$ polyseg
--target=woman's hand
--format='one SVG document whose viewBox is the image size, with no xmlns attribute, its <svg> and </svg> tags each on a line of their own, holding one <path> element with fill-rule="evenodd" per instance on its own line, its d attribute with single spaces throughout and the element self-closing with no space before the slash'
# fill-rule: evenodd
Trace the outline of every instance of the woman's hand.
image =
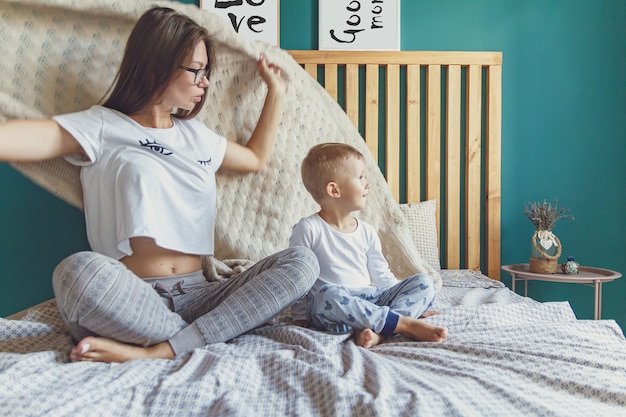
<svg viewBox="0 0 626 417">
<path fill-rule="evenodd" d="M 260 59 L 257 62 L 257 70 L 262 78 L 265 82 L 270 90 L 275 90 L 277 93 L 284 94 L 286 87 L 286 82 L 282 76 L 282 72 L 281 68 L 273 64 L 268 63 L 264 55 L 261 55 Z"/>
</svg>

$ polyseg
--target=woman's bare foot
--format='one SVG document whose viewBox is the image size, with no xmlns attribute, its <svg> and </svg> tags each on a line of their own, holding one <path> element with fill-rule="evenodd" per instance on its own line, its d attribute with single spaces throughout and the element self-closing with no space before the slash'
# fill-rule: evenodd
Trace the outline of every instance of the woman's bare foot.
<svg viewBox="0 0 626 417">
<path fill-rule="evenodd" d="M 71 349 L 69 357 L 71 361 L 89 361 L 110 363 L 113 362 L 125 362 L 133 359 L 146 358 L 151 358 L 170 359 L 174 357 L 174 353 L 170 345 L 167 341 L 158 344 L 147 348 L 126 344 L 110 339 L 102 337 L 86 337 Z"/>
<path fill-rule="evenodd" d="M 364 348 L 370 348 L 380 343 L 384 340 L 383 336 L 375 332 L 371 329 L 362 329 L 364 330 L 357 331 L 354 336 L 356 344 Z"/>
<path fill-rule="evenodd" d="M 440 342 L 448 337 L 448 330 L 445 328 L 432 326 L 425 321 L 406 316 L 400 316 L 398 323 L 394 332 L 411 339 L 426 342 Z"/>
</svg>

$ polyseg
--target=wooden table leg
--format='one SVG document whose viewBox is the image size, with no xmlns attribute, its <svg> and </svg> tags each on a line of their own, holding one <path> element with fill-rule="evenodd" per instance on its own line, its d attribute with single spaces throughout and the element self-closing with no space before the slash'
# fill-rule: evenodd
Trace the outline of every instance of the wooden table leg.
<svg viewBox="0 0 626 417">
<path fill-rule="evenodd" d="M 594 285 L 595 289 L 594 310 L 594 320 L 600 320 L 601 318 L 602 300 L 602 282 L 597 280 Z"/>
</svg>

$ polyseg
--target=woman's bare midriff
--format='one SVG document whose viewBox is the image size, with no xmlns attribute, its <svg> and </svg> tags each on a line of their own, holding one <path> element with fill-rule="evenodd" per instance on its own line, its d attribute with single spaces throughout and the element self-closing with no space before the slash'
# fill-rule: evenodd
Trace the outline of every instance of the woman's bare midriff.
<svg viewBox="0 0 626 417">
<path fill-rule="evenodd" d="M 130 244 L 133 254 L 120 259 L 123 264 L 141 278 L 164 277 L 192 273 L 202 269 L 202 261 L 199 255 L 186 254 L 162 248 L 156 245 L 154 239 L 146 237 L 135 237 L 130 239 Z"/>
</svg>

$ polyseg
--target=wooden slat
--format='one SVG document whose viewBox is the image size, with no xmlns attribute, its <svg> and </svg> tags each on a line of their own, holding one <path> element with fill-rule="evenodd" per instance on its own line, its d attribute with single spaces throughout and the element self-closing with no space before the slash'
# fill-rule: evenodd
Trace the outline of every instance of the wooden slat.
<svg viewBox="0 0 626 417">
<path fill-rule="evenodd" d="M 482 80 L 481 67 L 477 65 L 470 65 L 467 72 L 467 117 L 466 160 L 466 260 L 468 269 L 480 270 L 481 230 L 480 226 L 481 202 L 481 148 L 481 88 Z"/>
<path fill-rule="evenodd" d="M 426 200 L 436 199 L 438 208 L 436 212 L 436 221 L 438 233 L 438 241 L 440 241 L 440 211 L 441 203 L 440 199 L 441 167 L 440 161 L 441 153 L 441 65 L 428 65 L 426 73 L 426 107 L 426 112 L 427 116 L 426 125 Z"/>
<path fill-rule="evenodd" d="M 446 176 L 445 221 L 446 269 L 461 269 L 461 237 L 459 231 L 461 227 L 461 129 L 461 67 L 457 65 L 448 66 L 447 76 L 446 121 Z"/>
<path fill-rule="evenodd" d="M 421 87 L 420 76 L 421 78 L 420 65 L 407 65 L 407 78 L 406 82 L 407 90 L 406 94 L 407 98 L 406 109 L 406 170 L 407 174 L 406 183 L 406 194 L 407 202 L 421 202 L 421 181 L 420 170 L 421 162 L 420 127 L 421 119 L 420 115 Z"/>
<path fill-rule="evenodd" d="M 289 52 L 296 61 L 301 64 L 313 63 L 328 64 L 347 64 L 358 63 L 363 64 L 367 63 L 380 65 L 395 64 L 403 65 L 417 63 L 424 65 L 502 65 L 502 52 L 474 52 L 452 51 L 328 51 L 306 50 L 290 50 Z"/>
<path fill-rule="evenodd" d="M 311 75 L 311 77 L 317 81 L 318 79 L 317 72 L 318 64 L 316 63 L 307 63 L 309 64 L 305 64 L 304 67 L 305 71 Z"/>
<path fill-rule="evenodd" d="M 500 279 L 501 235 L 501 131 L 502 109 L 502 66 L 493 66 L 488 69 L 487 82 L 486 142 L 485 146 L 486 158 L 486 205 L 485 212 L 486 224 L 486 237 L 487 275 L 493 279 Z"/>
<path fill-rule="evenodd" d="M 378 151 L 379 133 L 378 131 L 379 125 L 378 121 L 379 117 L 379 101 L 378 97 L 379 91 L 379 83 L 378 79 L 379 75 L 379 69 L 378 65 L 368 64 L 366 68 L 365 105 L 365 140 L 367 145 L 375 160 L 378 162 Z"/>
<path fill-rule="evenodd" d="M 358 65 L 354 64 L 346 64 L 345 93 L 346 106 L 345 111 L 348 116 L 357 130 L 359 129 L 359 80 Z"/>
<path fill-rule="evenodd" d="M 400 202 L 400 70 L 398 65 L 388 65 L 386 69 L 386 153 L 386 175 L 388 183 L 396 202 Z"/>
<path fill-rule="evenodd" d="M 325 89 L 334 100 L 337 101 L 338 95 L 338 85 L 337 64 L 326 64 L 324 67 L 324 72 L 325 76 L 324 85 Z"/>
</svg>

